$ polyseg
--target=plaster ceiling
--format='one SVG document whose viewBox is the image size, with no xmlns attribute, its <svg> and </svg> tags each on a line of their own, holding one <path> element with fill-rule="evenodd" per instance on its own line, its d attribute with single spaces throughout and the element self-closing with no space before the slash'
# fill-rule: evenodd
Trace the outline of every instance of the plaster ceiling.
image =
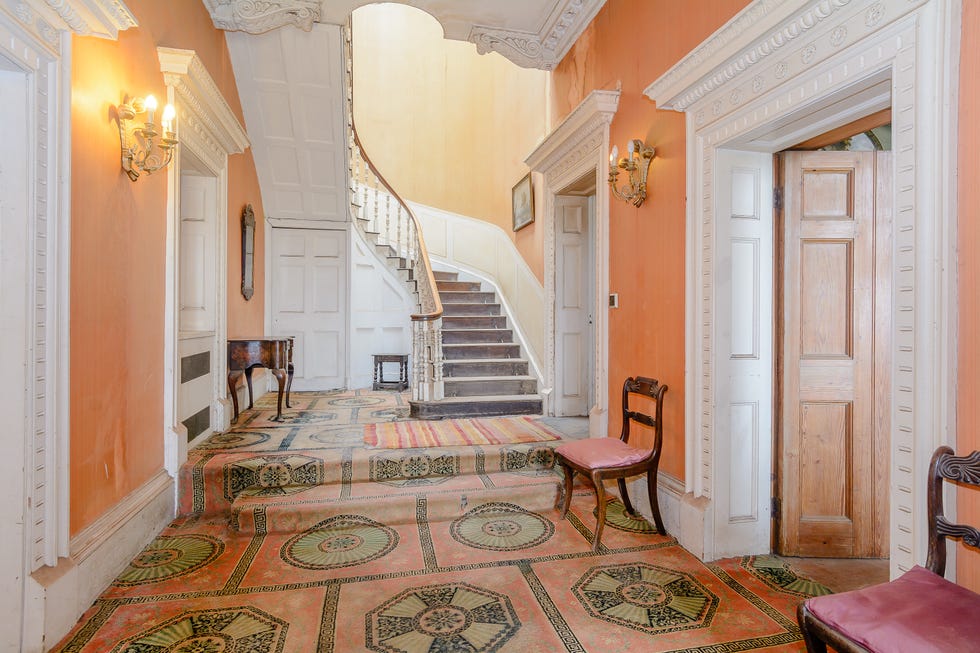
<svg viewBox="0 0 980 653">
<path fill-rule="evenodd" d="M 424 10 L 436 18 L 443 27 L 446 38 L 473 42 L 480 53 L 497 52 L 523 67 L 551 70 L 561 59 L 602 6 L 606 0 L 393 0 Z M 352 11 L 376 0 L 270 0 L 260 3 L 249 0 L 204 0 L 217 27 L 227 30 L 260 34 L 283 26 L 292 25 L 308 31 L 314 23 L 344 24 Z"/>
</svg>

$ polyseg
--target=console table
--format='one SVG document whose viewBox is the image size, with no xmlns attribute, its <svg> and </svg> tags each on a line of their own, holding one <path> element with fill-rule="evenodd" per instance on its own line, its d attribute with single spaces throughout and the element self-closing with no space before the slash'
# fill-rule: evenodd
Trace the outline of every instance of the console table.
<svg viewBox="0 0 980 653">
<path fill-rule="evenodd" d="M 247 384 L 250 410 L 253 406 L 252 371 L 255 367 L 267 367 L 278 381 L 277 412 L 273 420 L 281 421 L 281 411 L 285 389 L 286 407 L 290 407 L 289 394 L 294 373 L 294 368 L 292 360 L 293 344 L 293 336 L 276 337 L 236 339 L 228 339 L 228 387 L 233 401 L 234 413 L 233 421 L 237 421 L 239 409 L 236 387 L 238 378 L 244 374 Z"/>
</svg>

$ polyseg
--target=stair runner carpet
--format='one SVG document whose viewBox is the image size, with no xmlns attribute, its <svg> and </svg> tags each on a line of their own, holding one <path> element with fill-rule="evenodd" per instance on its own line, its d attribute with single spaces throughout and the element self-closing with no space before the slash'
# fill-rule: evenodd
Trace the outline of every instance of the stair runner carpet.
<svg viewBox="0 0 980 653">
<path fill-rule="evenodd" d="M 804 651 L 793 615 L 803 597 L 828 590 L 797 575 L 784 562 L 768 557 L 745 557 L 704 565 L 669 537 L 656 534 L 648 523 L 627 517 L 620 502 L 613 500 L 599 554 L 590 552 L 595 506 L 591 488 L 575 486 L 569 518 L 560 520 L 554 506 L 560 486 L 550 442 L 425 449 L 367 450 L 361 444 L 364 423 L 404 419 L 405 394 L 357 392 L 328 394 L 297 393 L 283 423 L 268 421 L 274 412 L 265 400 L 243 415 L 241 425 L 193 450 L 180 476 L 180 516 L 137 556 L 54 650 L 125 653 L 342 653 L 365 650 L 396 653 L 593 651 Z"/>
</svg>

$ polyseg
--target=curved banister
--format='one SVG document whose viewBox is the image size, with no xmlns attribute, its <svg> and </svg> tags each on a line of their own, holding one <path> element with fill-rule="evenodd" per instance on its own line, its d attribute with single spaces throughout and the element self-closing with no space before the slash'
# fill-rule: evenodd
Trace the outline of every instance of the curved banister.
<svg viewBox="0 0 980 653">
<path fill-rule="evenodd" d="M 349 161 L 351 208 L 357 212 L 352 221 L 354 225 L 368 240 L 384 247 L 409 269 L 418 299 L 419 312 L 411 314 L 412 328 L 412 392 L 414 401 L 429 401 L 443 399 L 442 305 L 419 220 L 409 206 L 392 187 L 374 165 L 362 144 L 356 129 L 353 107 L 353 53 L 350 20 L 345 29 L 344 44 L 348 91 L 347 100 L 347 117 L 349 128 Z M 369 197 L 373 202 L 373 215 L 368 215 Z M 372 229 L 362 226 L 362 221 L 370 225 Z M 392 213 L 392 200 L 396 211 Z M 395 223 L 392 231 L 392 216 Z"/>
<path fill-rule="evenodd" d="M 399 203 L 411 220 L 418 240 L 418 262 L 423 264 L 426 277 L 426 284 L 432 291 L 433 305 L 432 310 L 411 315 L 413 321 L 423 321 L 439 319 L 443 313 L 443 308 L 434 277 L 420 222 L 409 206 L 391 186 L 373 163 L 360 141 L 356 128 L 352 110 L 350 116 L 350 123 L 353 141 L 361 158 L 390 195 Z"/>
</svg>

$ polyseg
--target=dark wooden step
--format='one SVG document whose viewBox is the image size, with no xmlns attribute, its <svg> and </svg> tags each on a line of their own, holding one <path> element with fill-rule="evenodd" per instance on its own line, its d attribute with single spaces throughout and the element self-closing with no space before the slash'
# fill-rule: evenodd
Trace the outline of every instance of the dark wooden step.
<svg viewBox="0 0 980 653">
<path fill-rule="evenodd" d="M 522 359 L 473 359 L 467 360 L 443 361 L 443 374 L 445 378 L 501 376 L 524 376 L 529 374 L 529 361 Z"/>
<path fill-rule="evenodd" d="M 513 415 L 534 414 L 542 414 L 542 402 L 539 397 L 527 396 L 511 396 L 504 395 L 489 397 L 457 397 L 427 402 L 409 401 L 411 417 L 422 418 L 450 418 Z"/>
<path fill-rule="evenodd" d="M 444 315 L 442 323 L 443 327 L 443 331 L 457 329 L 502 329 L 507 327 L 507 316 L 497 315 L 463 316 L 450 316 Z"/>
<path fill-rule="evenodd" d="M 433 276 L 436 281 L 453 281 L 457 280 L 458 276 L 458 272 L 433 271 Z"/>
<path fill-rule="evenodd" d="M 501 312 L 500 304 L 495 303 L 487 304 L 474 304 L 452 303 L 448 304 L 444 303 L 443 306 L 445 316 L 472 316 L 476 315 L 483 316 L 499 316 Z"/>
<path fill-rule="evenodd" d="M 461 377 L 444 379 L 444 393 L 446 397 L 517 395 L 537 395 L 537 381 L 534 377 L 526 376 L 492 376 L 488 377 Z"/>
<path fill-rule="evenodd" d="M 478 282 L 437 280 L 437 287 L 440 292 L 465 291 L 481 291 L 481 284 Z"/>
<path fill-rule="evenodd" d="M 440 291 L 440 297 L 443 304 L 458 303 L 471 304 L 476 303 L 491 304 L 496 302 L 496 293 L 492 291 L 488 292 L 478 291 L 447 291 L 449 292 Z"/>
<path fill-rule="evenodd" d="M 500 343 L 479 343 L 477 344 L 443 344 L 443 351 L 444 359 L 449 360 L 499 358 L 520 358 L 520 346 L 516 344 Z"/>
<path fill-rule="evenodd" d="M 444 344 L 490 343 L 513 343 L 513 332 L 509 329 L 446 329 L 444 325 L 442 332 Z"/>
</svg>

